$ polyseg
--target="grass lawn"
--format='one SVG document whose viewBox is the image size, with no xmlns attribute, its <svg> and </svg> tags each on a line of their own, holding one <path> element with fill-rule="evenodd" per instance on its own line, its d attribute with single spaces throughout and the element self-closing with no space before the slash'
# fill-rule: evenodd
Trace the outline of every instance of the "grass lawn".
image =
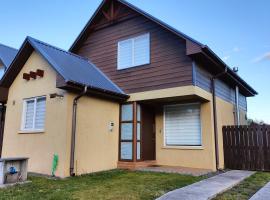
<svg viewBox="0 0 270 200">
<path fill-rule="evenodd" d="M 71 199 L 92 199 L 96 200 L 100 199 L 104 200 L 109 199 L 125 200 L 123 199 L 134 200 L 141 199 L 145 200 L 154 199 L 171 190 L 188 185 L 203 179 L 203 177 L 196 177 L 185 175 L 160 173 L 146 172 L 133 172 L 121 170 L 111 170 L 113 171 L 102 172 L 93 174 L 70 178 L 59 180 L 53 180 L 42 177 L 30 176 L 29 179 L 33 182 L 23 185 L 18 185 L 14 187 L 4 189 L 0 189 L 0 199 L 10 199 L 14 200 L 21 199 L 49 199 L 53 200 L 64 199 L 66 200 Z"/>
<path fill-rule="evenodd" d="M 236 186 L 230 190 L 216 197 L 214 200 L 247 200 L 254 194 L 262 187 L 267 183 L 270 181 L 270 173 L 264 172 L 257 172 L 247 179 L 240 184 Z"/>
</svg>

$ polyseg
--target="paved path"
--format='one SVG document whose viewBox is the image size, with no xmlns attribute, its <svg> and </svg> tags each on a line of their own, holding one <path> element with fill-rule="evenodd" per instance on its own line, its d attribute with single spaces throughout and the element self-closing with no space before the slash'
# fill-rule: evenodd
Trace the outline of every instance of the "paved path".
<svg viewBox="0 0 270 200">
<path fill-rule="evenodd" d="M 249 199 L 251 200 L 269 200 L 270 198 L 270 182 L 268 183 L 256 193 Z"/>
<path fill-rule="evenodd" d="M 210 199 L 214 197 L 218 194 L 223 192 L 231 188 L 239 183 L 246 178 L 253 174 L 254 172 L 238 170 L 233 170 L 212 177 L 193 184 L 187 186 L 179 189 L 174 190 L 164 195 L 157 199 L 158 200 L 206 200 Z"/>
</svg>

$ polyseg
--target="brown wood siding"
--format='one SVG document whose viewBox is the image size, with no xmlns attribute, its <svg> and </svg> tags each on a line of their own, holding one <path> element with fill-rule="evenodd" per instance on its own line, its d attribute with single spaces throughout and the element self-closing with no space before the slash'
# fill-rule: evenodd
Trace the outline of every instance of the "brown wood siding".
<svg viewBox="0 0 270 200">
<path fill-rule="evenodd" d="M 76 53 L 82 56 L 87 57 L 98 67 L 115 83 L 127 93 L 146 91 L 181 86 L 192 85 L 192 61 L 186 54 L 186 44 L 184 40 L 141 15 L 135 14 L 129 11 L 131 13 L 129 18 L 118 23 L 111 24 L 90 33 L 88 37 L 81 46 Z M 150 33 L 150 40 L 151 52 L 150 56 L 151 62 L 150 64 L 117 71 L 117 47 L 118 41 L 138 35 L 144 34 L 145 33 Z"/>
</svg>

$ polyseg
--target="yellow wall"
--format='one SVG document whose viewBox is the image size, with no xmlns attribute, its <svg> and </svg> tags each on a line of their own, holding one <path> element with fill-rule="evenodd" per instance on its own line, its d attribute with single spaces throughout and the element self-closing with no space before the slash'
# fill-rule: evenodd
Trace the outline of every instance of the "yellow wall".
<svg viewBox="0 0 270 200">
<path fill-rule="evenodd" d="M 171 88 L 155 90 L 142 92 L 135 93 L 129 94 L 130 96 L 131 97 L 127 100 L 130 101 L 138 101 L 155 99 L 166 98 L 182 96 L 187 96 L 196 95 L 206 100 L 211 100 L 211 95 L 206 91 L 198 87 L 189 85 L 191 86 L 184 86 Z"/>
<path fill-rule="evenodd" d="M 66 128 L 67 116 L 67 99 L 65 98 L 61 100 L 57 98 L 53 99 L 48 98 L 50 93 L 66 93 L 62 90 L 56 89 L 55 85 L 56 81 L 56 74 L 46 61 L 37 53 L 33 52 L 23 68 L 14 81 L 9 90 L 4 133 L 3 150 L 3 157 L 29 157 L 29 171 L 45 174 L 50 174 L 52 164 L 53 154 L 59 154 L 59 164 L 56 176 L 65 176 L 67 173 L 65 162 L 67 153 L 65 148 L 66 144 L 67 126 Z M 22 116 L 23 99 L 26 98 L 32 97 L 46 95 L 46 108 L 45 131 L 41 133 L 20 133 L 20 129 Z M 22 74 L 25 72 L 35 71 L 37 69 L 41 69 L 45 71 L 43 78 L 32 79 L 27 81 L 22 78 Z"/>
<path fill-rule="evenodd" d="M 72 111 L 73 100 L 76 95 L 56 88 L 56 73 L 44 59 L 38 54 L 34 52 L 30 57 L 10 88 L 8 99 L 4 134 L 3 157 L 29 157 L 29 171 L 44 174 L 51 174 L 53 154 L 59 154 L 59 165 L 56 172 L 57 176 L 64 177 L 69 176 L 69 168 L 71 135 Z M 75 172 L 80 174 L 116 168 L 118 159 L 118 152 L 119 104 L 108 100 L 87 97 L 83 97 L 78 101 L 77 130 L 76 137 Z M 41 133 L 21 133 L 20 129 L 22 116 L 23 102 L 24 98 L 34 97 L 46 95 L 46 108 L 45 131 Z M 28 81 L 22 79 L 22 74 L 25 72 L 35 71 L 37 69 L 41 69 L 45 71 L 44 77 Z M 49 94 L 52 93 L 64 94 L 64 99 L 56 98 L 50 99 Z M 112 132 L 109 132 L 109 122 L 114 122 L 114 128 Z"/>
<path fill-rule="evenodd" d="M 75 159 L 75 170 L 76 174 L 81 174 L 105 170 L 113 169 L 117 167 L 118 155 L 119 122 L 119 103 L 112 102 L 105 100 L 94 98 L 87 97 L 83 97 L 78 101 L 77 120 Z M 70 112 L 71 112 L 72 104 L 75 95 L 68 95 Z M 109 131 L 109 125 L 110 121 L 114 123 L 114 127 L 112 132 Z M 70 139 L 68 143 L 68 151 L 70 151 Z M 67 124 L 69 124 L 69 129 L 71 129 L 71 121 Z M 68 137 L 70 138 L 70 133 Z"/>
</svg>

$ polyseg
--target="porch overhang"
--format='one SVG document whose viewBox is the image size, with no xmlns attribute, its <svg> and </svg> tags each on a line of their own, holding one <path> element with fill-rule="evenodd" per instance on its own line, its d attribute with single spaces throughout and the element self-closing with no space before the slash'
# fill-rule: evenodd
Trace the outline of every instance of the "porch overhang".
<svg viewBox="0 0 270 200">
<path fill-rule="evenodd" d="M 187 86 L 177 87 L 165 89 L 155 90 L 136 93 L 129 94 L 130 96 L 131 97 L 127 100 L 131 102 L 133 102 L 134 101 L 160 103 L 182 102 L 192 102 L 190 101 L 197 102 L 207 102 L 211 101 L 212 96 L 210 95 L 212 94 L 196 86 L 190 85 L 192 86 Z"/>
</svg>

